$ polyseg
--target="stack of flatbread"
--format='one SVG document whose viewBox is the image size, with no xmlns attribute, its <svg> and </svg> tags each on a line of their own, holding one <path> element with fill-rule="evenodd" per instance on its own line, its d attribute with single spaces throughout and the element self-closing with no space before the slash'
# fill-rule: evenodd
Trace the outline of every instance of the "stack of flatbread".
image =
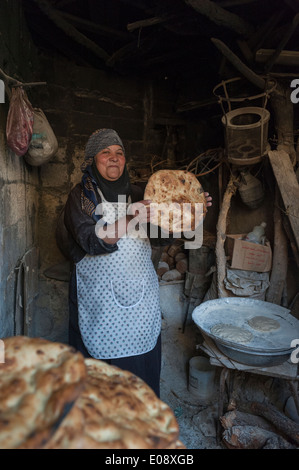
<svg viewBox="0 0 299 470">
<path fill-rule="evenodd" d="M 37 338 L 18 336 L 4 339 L 5 353 L 5 362 L 0 364 L 0 449 L 185 449 L 184 445 L 179 441 L 179 427 L 172 410 L 140 379 L 131 373 L 109 365 L 100 360 L 86 359 L 72 348 L 66 345 Z"/>
<path fill-rule="evenodd" d="M 150 223 L 154 225 L 160 226 L 163 231 L 167 233 L 180 233 L 194 231 L 203 221 L 207 212 L 207 206 L 204 191 L 201 184 L 193 173 L 181 170 L 161 170 L 151 175 L 146 186 L 144 196 L 144 200 L 151 200 L 154 208 L 156 209 Z"/>
</svg>

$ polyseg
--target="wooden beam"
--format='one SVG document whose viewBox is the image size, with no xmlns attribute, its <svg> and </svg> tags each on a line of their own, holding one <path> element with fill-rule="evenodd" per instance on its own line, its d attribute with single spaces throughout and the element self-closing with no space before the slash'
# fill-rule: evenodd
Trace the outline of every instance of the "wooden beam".
<svg viewBox="0 0 299 470">
<path fill-rule="evenodd" d="M 270 71 L 272 67 L 275 63 L 278 57 L 291 37 L 297 28 L 297 27 L 299 23 L 299 13 L 297 13 L 294 17 L 292 22 L 290 26 L 288 28 L 285 34 L 280 43 L 273 54 L 268 60 L 265 66 L 265 71 L 268 72 Z"/>
<path fill-rule="evenodd" d="M 231 174 L 230 179 L 226 188 L 223 199 L 222 204 L 219 215 L 216 230 L 217 228 L 217 237 L 215 251 L 216 255 L 217 277 L 217 286 L 218 298 L 230 297 L 228 296 L 232 295 L 225 289 L 224 280 L 226 276 L 226 258 L 224 246 L 227 230 L 227 218 L 231 203 L 231 199 L 238 189 L 236 184 L 237 178 Z"/>
<path fill-rule="evenodd" d="M 30 82 L 24 83 L 7 75 L 1 68 L 0 71 L 0 75 L 3 79 L 5 86 L 5 91 L 10 101 L 12 93 L 12 92 L 10 88 L 19 87 L 28 88 L 34 86 L 47 85 L 47 82 Z"/>
<path fill-rule="evenodd" d="M 131 42 L 122 47 L 118 50 L 113 53 L 110 58 L 106 61 L 106 65 L 110 67 L 114 67 L 118 63 L 120 63 L 126 60 L 133 62 L 134 58 L 137 54 L 139 58 L 146 52 L 150 50 L 155 46 L 157 38 L 155 34 L 149 34 L 143 37 L 143 36 L 137 40 L 135 39 Z"/>
<path fill-rule="evenodd" d="M 268 151 L 269 158 L 280 192 L 284 204 L 285 212 L 290 222 L 296 243 L 298 249 L 299 247 L 299 186 L 290 157 L 284 150 Z"/>
<path fill-rule="evenodd" d="M 292 250 L 295 261 L 299 269 L 299 250 L 297 247 L 293 233 L 290 223 L 290 222 L 286 214 L 283 214 L 283 226 L 286 234 L 289 241 L 290 246 Z"/>
<path fill-rule="evenodd" d="M 265 80 L 254 72 L 246 65 L 220 40 L 215 38 L 211 38 L 212 43 L 220 50 L 223 54 L 235 67 L 238 71 L 252 83 L 262 90 L 265 90 L 266 83 Z"/>
<path fill-rule="evenodd" d="M 107 53 L 95 43 L 88 38 L 80 32 L 73 26 L 64 19 L 57 11 L 58 10 L 53 9 L 48 0 L 33 0 L 48 18 L 59 28 L 64 31 L 64 33 L 70 37 L 76 42 L 82 46 L 84 46 L 95 54 L 99 58 L 106 61 L 110 57 Z"/>
<path fill-rule="evenodd" d="M 217 5 L 223 8 L 228 7 L 233 7 L 246 4 L 259 2 L 261 0 L 221 0 L 217 2 Z"/>
<path fill-rule="evenodd" d="M 60 14 L 64 18 L 75 26 L 84 30 L 104 36 L 118 38 L 126 40 L 131 40 L 131 35 L 125 32 L 118 30 L 99 24 L 93 22 L 62 11 L 55 10 L 57 14 Z"/>
<path fill-rule="evenodd" d="M 67 41 L 62 41 L 60 40 L 50 32 L 49 28 L 44 28 L 42 22 L 36 21 L 33 19 L 31 19 L 30 28 L 35 31 L 36 34 L 44 41 L 45 41 L 52 47 L 54 46 L 59 52 L 69 59 L 75 60 L 80 66 L 90 67 L 91 63 L 86 60 L 83 56 L 78 54 L 72 44 Z"/>
<path fill-rule="evenodd" d="M 299 64 L 299 51 L 295 51 L 285 50 L 280 52 L 280 53 L 277 57 L 275 63 L 279 65 L 283 65 L 298 66 Z M 258 49 L 260 50 L 256 51 L 255 58 L 256 62 L 261 63 L 265 63 L 274 55 L 275 51 L 275 49 Z"/>
<path fill-rule="evenodd" d="M 287 238 L 283 226 L 283 219 L 281 211 L 279 207 L 280 197 L 279 190 L 276 183 L 275 194 L 275 202 L 273 218 L 274 220 L 274 234 L 273 249 L 272 268 L 270 278 L 270 285 L 266 293 L 266 301 L 279 305 L 281 305 L 282 296 L 286 281 L 288 262 L 288 249 Z"/>
<path fill-rule="evenodd" d="M 269 76 L 275 78 L 281 79 L 298 78 L 298 73 L 286 72 L 270 72 Z"/>
<path fill-rule="evenodd" d="M 192 101 L 181 104 L 176 108 L 176 112 L 179 113 L 188 111 L 205 107 L 214 106 L 219 104 L 217 99 L 216 98 L 209 99 L 200 101 Z"/>
<path fill-rule="evenodd" d="M 199 13 L 209 18 L 213 22 L 223 27 L 226 27 L 234 31 L 238 34 L 243 37 L 247 37 L 253 34 L 254 30 L 253 26 L 234 13 L 229 12 L 224 9 L 217 4 L 209 0 L 184 0 L 187 5 L 191 7 Z"/>
<path fill-rule="evenodd" d="M 257 29 L 253 35 L 248 39 L 248 45 L 252 51 L 260 48 L 273 34 L 273 30 L 282 19 L 284 15 L 284 10 L 282 9 L 277 11 L 264 22 Z"/>
<path fill-rule="evenodd" d="M 294 124 L 294 106 L 290 98 L 291 90 L 289 83 L 285 83 L 280 81 L 277 83 L 275 91 L 271 95 L 270 100 L 270 104 L 274 113 L 274 119 L 278 140 L 277 150 L 284 150 L 290 157 L 293 164 L 296 162 L 296 151 L 294 145 L 294 132 L 293 128 Z"/>
<path fill-rule="evenodd" d="M 154 17 L 146 19 L 137 21 L 136 22 L 127 24 L 127 28 L 130 32 L 140 28 L 151 26 L 159 24 L 166 22 L 169 18 L 164 17 Z"/>
<path fill-rule="evenodd" d="M 237 43 L 242 53 L 248 64 L 252 64 L 254 61 L 254 56 L 246 40 L 237 40 Z"/>
<path fill-rule="evenodd" d="M 118 63 L 128 58 L 132 59 L 132 57 L 134 57 L 138 51 L 138 45 L 136 41 L 137 40 L 135 40 L 131 42 L 122 47 L 116 51 L 110 56 L 106 62 L 107 67 L 114 67 L 116 63 Z M 142 38 L 141 41 L 139 42 L 142 42 Z M 140 43 L 139 46 L 140 48 Z"/>
</svg>

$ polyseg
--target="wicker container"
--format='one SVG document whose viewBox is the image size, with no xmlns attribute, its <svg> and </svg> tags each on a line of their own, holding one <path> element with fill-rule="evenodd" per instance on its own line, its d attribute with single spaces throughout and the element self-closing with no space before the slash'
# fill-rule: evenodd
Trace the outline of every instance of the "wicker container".
<svg viewBox="0 0 299 470">
<path fill-rule="evenodd" d="M 237 165 L 247 165 L 254 164 L 261 160 L 262 156 L 266 154 L 269 149 L 268 140 L 268 127 L 270 116 L 269 111 L 264 108 L 256 107 L 245 107 L 236 109 L 225 114 L 221 119 L 225 129 L 225 141 L 227 157 L 230 162 Z"/>
</svg>

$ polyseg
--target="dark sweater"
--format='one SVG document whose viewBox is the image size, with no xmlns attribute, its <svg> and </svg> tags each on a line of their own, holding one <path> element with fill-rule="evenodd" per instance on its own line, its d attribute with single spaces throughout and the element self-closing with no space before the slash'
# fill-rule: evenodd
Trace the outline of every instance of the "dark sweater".
<svg viewBox="0 0 299 470">
<path fill-rule="evenodd" d="M 118 248 L 117 243 L 112 245 L 98 238 L 95 232 L 95 228 L 96 222 L 87 214 L 82 211 L 81 204 L 81 183 L 78 183 L 70 193 L 64 211 L 64 223 L 60 230 L 61 234 L 58 238 L 60 239 L 60 244 L 64 244 L 60 251 L 67 254 L 72 263 L 78 263 L 86 254 L 93 255 L 100 255 L 115 252 Z M 137 202 L 143 199 L 143 191 L 138 185 L 131 185 L 132 190 L 131 195 L 132 203 Z M 160 236 L 156 239 L 152 239 L 151 244 L 157 246 L 170 245 L 173 241 L 172 237 L 164 239 Z M 97 195 L 98 203 L 101 203 L 100 195 Z M 150 232 L 148 223 L 148 234 Z"/>
<path fill-rule="evenodd" d="M 82 211 L 81 204 L 81 183 L 78 183 L 73 189 L 69 195 L 65 208 L 64 221 L 65 227 L 67 231 L 67 248 L 70 260 L 74 263 L 79 262 L 86 254 L 93 255 L 98 255 L 115 252 L 118 248 L 117 244 L 109 244 L 98 238 L 95 232 L 95 228 L 96 222 L 87 214 Z M 137 186 L 132 186 L 132 203 L 142 199 L 143 196 L 141 188 Z M 100 195 L 96 195 L 100 204 L 101 200 Z"/>
</svg>

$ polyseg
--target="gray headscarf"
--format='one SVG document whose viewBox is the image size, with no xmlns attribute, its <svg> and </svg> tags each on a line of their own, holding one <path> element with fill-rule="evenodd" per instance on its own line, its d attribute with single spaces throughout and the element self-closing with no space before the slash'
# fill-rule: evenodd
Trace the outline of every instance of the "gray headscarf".
<svg viewBox="0 0 299 470">
<path fill-rule="evenodd" d="M 93 157 L 97 154 L 97 153 L 111 145 L 117 145 L 121 146 L 125 154 L 125 151 L 123 143 L 116 131 L 112 129 L 108 129 L 102 128 L 104 129 L 99 129 L 94 132 L 89 138 L 85 150 L 85 161 L 89 161 L 91 165 Z"/>
<path fill-rule="evenodd" d="M 108 181 L 101 175 L 97 169 L 94 158 L 97 153 L 106 148 L 112 145 L 118 145 L 125 151 L 123 143 L 116 131 L 112 129 L 107 129 L 103 128 L 95 131 L 89 138 L 85 150 L 85 159 L 81 167 L 83 174 L 82 182 L 84 195 L 83 198 L 85 201 L 84 205 L 90 212 L 89 204 L 86 198 L 91 199 L 94 206 L 96 201 L 93 187 L 95 183 L 98 186 L 102 192 L 106 200 L 110 202 L 118 202 L 118 195 L 125 195 L 127 199 L 131 191 L 131 187 L 128 172 L 126 166 L 123 173 L 117 181 Z"/>
</svg>

